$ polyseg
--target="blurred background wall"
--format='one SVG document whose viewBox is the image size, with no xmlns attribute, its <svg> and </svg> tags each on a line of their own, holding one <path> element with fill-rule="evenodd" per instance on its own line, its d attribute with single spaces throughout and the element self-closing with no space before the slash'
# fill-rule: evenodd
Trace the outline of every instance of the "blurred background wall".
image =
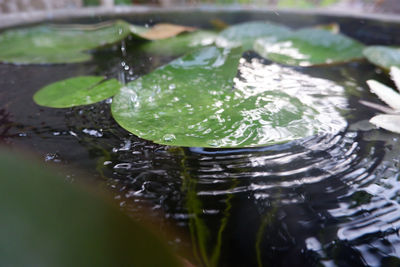
<svg viewBox="0 0 400 267">
<path fill-rule="evenodd" d="M 207 4 L 213 4 L 222 5 L 226 4 L 247 5 L 258 5 L 280 7 L 311 8 L 316 8 L 343 9 L 365 12 L 382 13 L 400 13 L 400 0 L 0 0 L 0 13 L 11 13 L 41 10 L 46 10 L 78 8 L 93 6 L 105 7 L 109 8 L 114 6 L 125 5 L 137 5 L 142 4 L 151 5 L 170 6 L 188 4 L 186 5 Z"/>
</svg>

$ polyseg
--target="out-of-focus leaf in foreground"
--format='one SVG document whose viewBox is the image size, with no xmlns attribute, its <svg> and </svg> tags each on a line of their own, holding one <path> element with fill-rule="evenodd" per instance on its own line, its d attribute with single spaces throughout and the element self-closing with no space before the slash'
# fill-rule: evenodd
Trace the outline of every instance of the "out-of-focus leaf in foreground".
<svg viewBox="0 0 400 267">
<path fill-rule="evenodd" d="M 99 194 L 81 185 L 67 183 L 64 178 L 40 164 L 1 148 L 0 153 L 0 208 L 1 212 L 0 229 L 0 261 L 3 266 L 147 266 L 179 266 L 178 262 L 169 249 L 154 233 L 142 225 L 135 222 L 122 213 Z"/>
</svg>

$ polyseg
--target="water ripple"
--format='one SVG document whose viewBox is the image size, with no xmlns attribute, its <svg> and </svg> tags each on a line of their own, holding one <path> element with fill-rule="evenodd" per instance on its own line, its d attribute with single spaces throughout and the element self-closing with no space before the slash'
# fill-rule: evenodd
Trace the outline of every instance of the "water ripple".
<svg viewBox="0 0 400 267">
<path fill-rule="evenodd" d="M 193 243 L 181 245 L 194 247 L 200 261 L 229 266 L 255 266 L 269 263 L 276 266 L 313 266 L 317 265 L 362 266 L 398 265 L 400 250 L 400 185 L 399 180 L 400 144 L 397 136 L 366 125 L 373 112 L 357 104 L 360 98 L 375 101 L 363 85 L 364 80 L 375 77 L 374 69 L 360 65 L 345 65 L 337 67 L 310 69 L 306 70 L 273 65 L 258 58 L 249 57 L 243 61 L 236 85 L 246 82 L 252 86 L 242 86 L 244 94 L 254 94 L 259 87 L 265 89 L 267 83 L 273 84 L 282 70 L 288 92 L 300 95 L 299 84 L 306 91 L 312 89 L 300 81 L 296 82 L 295 77 L 306 77 L 328 87 L 330 104 L 324 114 L 333 114 L 324 127 L 331 130 L 302 139 L 272 146 L 238 149 L 179 148 L 157 145 L 134 136 L 119 127 L 109 113 L 110 100 L 90 106 L 57 111 L 30 106 L 30 118 L 15 112 L 10 115 L 7 108 L 0 115 L 4 115 L 3 136 L 7 141 L 32 145 L 43 151 L 44 160 L 59 161 L 64 164 L 73 163 L 96 174 L 107 182 L 122 207 L 140 217 L 140 206 L 150 206 L 150 210 L 191 235 Z M 257 73 L 247 74 L 255 69 L 263 70 L 264 74 Z M 265 70 L 272 75 L 265 78 Z"/>
</svg>

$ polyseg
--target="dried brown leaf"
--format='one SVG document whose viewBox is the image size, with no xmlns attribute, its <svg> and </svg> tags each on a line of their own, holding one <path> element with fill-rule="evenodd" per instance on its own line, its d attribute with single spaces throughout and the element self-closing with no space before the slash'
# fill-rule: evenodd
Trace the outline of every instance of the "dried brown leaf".
<svg viewBox="0 0 400 267">
<path fill-rule="evenodd" d="M 154 26 L 149 30 L 143 33 L 139 34 L 142 37 L 149 40 L 158 40 L 170 38 L 178 35 L 185 32 L 191 32 L 197 30 L 195 29 L 197 28 L 184 26 L 165 23 L 161 23 Z"/>
</svg>

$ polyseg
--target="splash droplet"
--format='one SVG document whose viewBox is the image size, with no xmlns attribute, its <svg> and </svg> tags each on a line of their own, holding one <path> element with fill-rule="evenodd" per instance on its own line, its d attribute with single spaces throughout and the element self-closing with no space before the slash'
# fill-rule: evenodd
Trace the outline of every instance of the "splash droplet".
<svg viewBox="0 0 400 267">
<path fill-rule="evenodd" d="M 175 140 L 176 138 L 174 134 L 166 134 L 163 136 L 163 140 L 168 142 L 171 141 Z"/>
</svg>

